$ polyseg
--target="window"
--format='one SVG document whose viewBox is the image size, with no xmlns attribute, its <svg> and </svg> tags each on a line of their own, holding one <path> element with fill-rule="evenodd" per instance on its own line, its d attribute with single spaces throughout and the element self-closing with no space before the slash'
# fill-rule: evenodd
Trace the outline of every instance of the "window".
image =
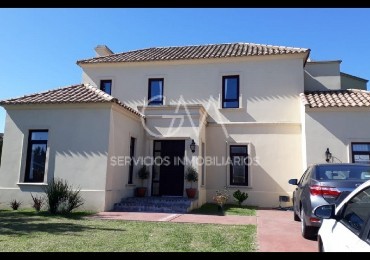
<svg viewBox="0 0 370 260">
<path fill-rule="evenodd" d="M 355 163 L 364 163 L 369 164 L 370 162 L 370 143 L 352 143 L 352 162 Z"/>
<path fill-rule="evenodd" d="M 158 196 L 160 195 L 159 190 L 161 168 L 159 163 L 154 163 L 153 162 L 152 173 L 152 196 Z M 154 141 L 153 142 L 153 154 L 155 162 L 158 160 L 160 161 L 161 159 L 162 144 L 161 141 L 156 140 Z"/>
<path fill-rule="evenodd" d="M 163 105 L 163 93 L 164 79 L 162 78 L 151 78 L 153 79 L 149 79 L 148 94 L 148 104 L 151 105 Z"/>
<path fill-rule="evenodd" d="M 27 157 L 26 165 L 25 182 L 43 182 L 44 180 L 45 169 L 46 159 L 47 144 L 48 138 L 48 130 L 30 130 L 29 133 Z"/>
<path fill-rule="evenodd" d="M 231 145 L 230 148 L 230 185 L 233 185 L 248 186 L 248 161 L 247 146 L 245 145 Z"/>
<path fill-rule="evenodd" d="M 130 142 L 130 160 L 129 171 L 128 184 L 132 184 L 133 182 L 133 172 L 134 164 L 133 162 L 135 154 L 135 138 L 131 137 Z"/>
<path fill-rule="evenodd" d="M 359 193 L 355 196 L 349 201 L 347 203 L 343 211 L 342 216 L 341 222 L 345 225 L 352 231 L 356 234 L 359 235 L 361 231 L 364 227 L 369 217 L 370 207 L 370 186 Z"/>
<path fill-rule="evenodd" d="M 110 95 L 111 95 L 112 84 L 112 80 L 101 80 L 100 83 L 100 89 Z"/>
<path fill-rule="evenodd" d="M 233 76 L 223 76 L 222 91 L 222 108 L 239 108 L 239 78 L 238 74 Z"/>
</svg>

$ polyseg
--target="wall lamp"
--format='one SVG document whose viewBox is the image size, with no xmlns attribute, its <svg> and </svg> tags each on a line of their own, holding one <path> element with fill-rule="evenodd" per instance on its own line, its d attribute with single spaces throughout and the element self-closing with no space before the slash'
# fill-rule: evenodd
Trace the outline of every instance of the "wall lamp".
<svg viewBox="0 0 370 260">
<path fill-rule="evenodd" d="M 193 154 L 195 151 L 196 145 L 194 139 L 192 139 L 192 141 L 190 145 L 190 148 Z"/>
<path fill-rule="evenodd" d="M 332 155 L 330 151 L 329 152 L 329 148 L 328 147 L 325 153 L 326 161 L 327 162 L 328 162 L 332 159 Z"/>
</svg>

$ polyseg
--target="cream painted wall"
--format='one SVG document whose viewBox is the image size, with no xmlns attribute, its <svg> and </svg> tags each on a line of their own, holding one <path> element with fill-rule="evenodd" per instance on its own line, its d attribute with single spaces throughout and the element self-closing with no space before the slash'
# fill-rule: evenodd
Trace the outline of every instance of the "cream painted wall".
<svg viewBox="0 0 370 260">
<path fill-rule="evenodd" d="M 304 73 L 304 86 L 305 91 L 321 91 L 328 90 L 341 89 L 340 65 L 341 61 L 321 61 L 323 62 L 317 61 L 319 62 L 307 62 L 305 66 Z"/>
<path fill-rule="evenodd" d="M 225 133 L 220 125 L 210 125 L 207 129 L 207 155 L 218 159 L 218 165 L 207 166 L 207 201 L 211 202 L 216 190 L 221 189 L 225 186 L 228 186 L 230 191 L 230 202 L 233 201 L 232 193 L 238 189 L 242 191 L 247 192 L 249 196 L 246 202 L 249 205 L 256 205 L 266 207 L 277 207 L 279 204 L 279 195 L 292 196 L 293 187 L 287 183 L 289 179 L 301 173 L 302 164 L 301 147 L 301 133 L 300 124 L 263 124 L 254 123 L 250 124 L 225 126 L 226 131 L 230 138 L 225 138 Z M 229 156 L 229 145 L 233 144 L 247 144 L 251 163 L 249 167 L 249 187 L 237 186 L 229 186 L 229 176 L 229 166 L 222 164 L 222 157 Z"/>
<path fill-rule="evenodd" d="M 0 207 L 6 207 L 11 199 L 23 200 L 23 207 L 31 207 L 31 199 L 30 192 L 36 193 L 42 191 L 42 185 L 28 184 L 16 184 L 23 182 L 25 169 L 28 134 L 30 129 L 49 129 L 49 135 L 47 157 L 47 177 L 45 181 L 50 180 L 53 176 L 65 179 L 75 187 L 80 187 L 85 201 L 83 208 L 91 210 L 103 210 L 105 202 L 105 193 L 109 131 L 110 105 L 103 104 L 81 105 L 77 106 L 55 105 L 12 106 L 6 107 L 7 112 L 2 160 L 0 171 Z"/>
<path fill-rule="evenodd" d="M 140 157 L 145 156 L 144 151 L 144 130 L 140 118 L 116 105 L 111 109 L 110 118 L 109 154 L 108 159 L 105 204 L 105 210 L 112 210 L 115 203 L 119 202 L 123 197 L 133 197 L 136 186 L 141 186 L 141 181 L 137 177 L 137 172 L 141 165 L 134 165 L 133 178 L 133 184 L 128 184 L 129 170 L 129 164 L 125 163 L 124 157 L 129 157 L 130 153 L 130 141 L 131 137 L 136 138 L 135 145 L 135 158 L 138 159 Z M 145 184 L 149 186 L 149 181 Z"/>
<path fill-rule="evenodd" d="M 328 108 L 320 109 L 312 109 L 306 108 L 306 115 L 305 119 L 306 123 L 306 138 L 307 160 L 307 164 L 320 163 L 325 163 L 325 152 L 328 147 L 334 158 L 334 162 L 352 162 L 351 147 L 351 142 L 370 142 L 370 125 L 369 108 L 346 108 L 340 108 L 332 109 Z M 294 177 L 301 177 L 298 175 Z"/>
<path fill-rule="evenodd" d="M 188 103 L 203 104 L 210 116 L 209 120 L 219 122 L 231 121 L 235 122 L 240 121 L 254 122 L 259 121 L 285 121 L 296 122 L 300 120 L 299 109 L 298 111 L 299 101 L 298 94 L 303 92 L 303 55 L 286 55 L 288 56 L 254 57 L 227 59 L 212 59 L 205 61 L 191 61 L 139 63 L 124 63 L 89 65 L 82 65 L 83 71 L 83 82 L 98 86 L 101 79 L 113 79 L 112 95 L 129 105 L 135 108 L 139 105 L 143 105 L 148 95 L 148 78 L 164 78 L 164 94 L 166 98 L 166 104 L 177 104 L 180 96 Z M 219 109 L 220 103 L 219 99 L 222 92 L 222 79 L 223 75 L 240 75 L 241 109 Z M 214 100 L 209 102 L 211 96 Z"/>
</svg>

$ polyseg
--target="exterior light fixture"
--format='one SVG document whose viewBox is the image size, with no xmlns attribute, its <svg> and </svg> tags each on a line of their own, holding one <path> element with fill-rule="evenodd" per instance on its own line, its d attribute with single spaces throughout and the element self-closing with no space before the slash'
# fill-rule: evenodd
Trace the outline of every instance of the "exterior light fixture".
<svg viewBox="0 0 370 260">
<path fill-rule="evenodd" d="M 195 149 L 196 145 L 194 139 L 192 139 L 192 141 L 190 145 L 190 148 L 193 154 L 195 151 Z"/>
<path fill-rule="evenodd" d="M 326 161 L 327 162 L 328 162 L 332 159 L 332 155 L 330 151 L 329 152 L 329 148 L 328 147 L 325 153 Z"/>
</svg>

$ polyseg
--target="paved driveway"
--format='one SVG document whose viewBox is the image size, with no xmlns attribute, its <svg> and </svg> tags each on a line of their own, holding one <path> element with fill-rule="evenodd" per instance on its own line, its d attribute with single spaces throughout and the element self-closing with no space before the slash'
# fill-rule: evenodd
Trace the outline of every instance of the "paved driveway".
<svg viewBox="0 0 370 260">
<path fill-rule="evenodd" d="M 101 212 L 91 217 L 93 218 L 120 220 L 150 221 L 169 222 L 207 223 L 212 224 L 222 224 L 243 225 L 250 224 L 257 225 L 257 238 L 260 252 L 317 252 L 317 242 L 315 241 L 307 240 L 302 237 L 300 231 L 300 222 L 293 221 L 293 215 L 292 211 L 271 210 L 257 210 L 257 217 L 253 216 L 216 216 L 192 214 L 151 213 L 135 212 Z"/>
<path fill-rule="evenodd" d="M 257 236 L 260 252 L 318 252 L 317 241 L 307 240 L 302 237 L 300 229 L 300 223 L 293 220 L 293 211 L 271 210 L 257 210 Z"/>
</svg>

